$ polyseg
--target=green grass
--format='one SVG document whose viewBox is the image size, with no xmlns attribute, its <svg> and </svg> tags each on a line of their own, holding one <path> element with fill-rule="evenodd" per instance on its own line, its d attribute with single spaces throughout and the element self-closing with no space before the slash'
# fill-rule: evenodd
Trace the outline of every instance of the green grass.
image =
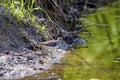
<svg viewBox="0 0 120 80">
<path fill-rule="evenodd" d="M 47 15 L 48 19 L 52 22 L 52 19 L 51 18 L 44 9 L 43 10 L 40 6 L 34 7 L 33 6 L 35 2 L 35 0 L 28 0 L 27 2 L 27 6 L 25 9 L 26 3 L 23 1 L 25 0 L 0 0 L 0 5 L 4 7 L 5 7 L 4 14 L 5 16 L 10 17 L 8 18 L 15 17 L 19 23 L 20 22 L 23 20 L 26 22 L 24 23 L 27 23 L 31 25 L 32 25 L 37 28 L 41 31 L 45 30 L 44 29 L 43 27 L 45 26 L 43 24 L 42 26 L 40 25 L 36 22 L 37 16 L 35 16 L 31 13 L 33 13 L 33 11 L 37 10 L 41 11 Z M 8 16 L 8 14 L 11 14 L 11 16 Z"/>
</svg>

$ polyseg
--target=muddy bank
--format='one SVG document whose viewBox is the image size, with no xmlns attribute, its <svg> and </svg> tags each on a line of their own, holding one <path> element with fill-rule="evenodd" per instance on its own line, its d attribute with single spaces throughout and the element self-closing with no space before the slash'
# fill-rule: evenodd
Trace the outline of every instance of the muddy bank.
<svg viewBox="0 0 120 80">
<path fill-rule="evenodd" d="M 39 73 L 45 70 L 47 70 L 51 68 L 51 64 L 59 64 L 59 60 L 65 55 L 63 54 L 67 51 L 60 49 L 54 49 L 53 51 L 53 49 L 49 51 L 48 55 L 42 55 L 41 57 L 40 53 L 41 53 L 43 52 L 39 51 L 39 54 L 36 54 L 33 52 L 16 52 L 10 51 L 9 54 L 3 55 L 1 53 L 0 62 L 0 79 L 16 79 L 31 75 L 37 73 Z"/>
</svg>

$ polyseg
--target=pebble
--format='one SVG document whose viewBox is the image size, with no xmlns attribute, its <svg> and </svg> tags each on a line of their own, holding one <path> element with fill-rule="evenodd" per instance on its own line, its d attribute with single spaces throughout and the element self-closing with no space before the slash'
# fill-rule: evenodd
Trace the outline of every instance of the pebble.
<svg viewBox="0 0 120 80">
<path fill-rule="evenodd" d="M 45 70 L 43 68 L 39 68 L 39 70 Z"/>
<path fill-rule="evenodd" d="M 68 53 L 72 52 L 70 51 L 66 52 Z"/>
<path fill-rule="evenodd" d="M 37 78 L 40 76 L 36 75 L 33 77 Z"/>
<path fill-rule="evenodd" d="M 3 76 L 3 73 L 0 72 L 0 76 Z"/>
<path fill-rule="evenodd" d="M 43 61 L 41 60 L 39 60 L 39 63 L 43 65 Z"/>
<path fill-rule="evenodd" d="M 75 48 L 71 48 L 72 52 L 74 49 Z"/>
</svg>

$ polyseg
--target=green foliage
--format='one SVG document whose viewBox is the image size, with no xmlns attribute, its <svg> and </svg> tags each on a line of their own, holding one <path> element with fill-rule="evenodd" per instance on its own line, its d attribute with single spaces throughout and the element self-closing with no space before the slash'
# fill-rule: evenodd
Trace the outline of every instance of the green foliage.
<svg viewBox="0 0 120 80">
<path fill-rule="evenodd" d="M 44 31 L 43 26 L 44 25 L 40 26 L 39 25 L 36 21 L 37 18 L 31 13 L 36 10 L 40 10 L 44 12 L 48 17 L 48 18 L 52 23 L 52 20 L 49 15 L 48 15 L 46 11 L 39 7 L 33 7 L 35 2 L 35 0 L 28 0 L 27 2 L 28 6 L 27 4 L 27 9 L 25 8 L 26 4 L 24 1 L 25 0 L 0 0 L 0 5 L 5 7 L 7 9 L 4 11 L 4 15 L 8 14 L 9 12 L 12 13 L 12 16 L 17 18 L 19 22 L 20 21 L 24 19 L 24 22 L 25 20 L 27 24 L 28 23 L 38 28 L 42 29 L 43 32 L 43 29 Z"/>
<path fill-rule="evenodd" d="M 24 18 L 22 17 L 26 17 L 24 15 L 25 13 L 24 4 L 23 0 L 22 0 L 20 4 L 20 1 L 14 0 L 7 0 L 9 1 L 4 0 L 2 1 L 0 1 L 1 5 L 5 7 L 6 9 L 5 14 L 4 12 L 5 16 L 8 12 L 11 12 L 13 16 L 18 18 L 18 20 L 22 20 Z"/>
<path fill-rule="evenodd" d="M 41 31 L 42 30 L 43 33 L 45 29 L 45 25 L 43 23 L 42 27 Z"/>
<path fill-rule="evenodd" d="M 53 21 L 51 17 L 53 16 L 49 13 L 46 7 L 42 7 L 47 4 L 44 4 L 44 1 L 41 0 L 40 2 L 43 2 L 43 4 L 42 3 L 38 3 L 37 5 L 36 0 L 0 0 L 0 5 L 5 7 L 6 9 L 4 13 L 4 15 L 5 15 L 10 12 L 12 13 L 12 16 L 17 18 L 19 22 L 22 20 L 26 21 L 25 22 L 30 24 L 36 27 L 41 29 L 41 31 L 45 30 L 43 28 L 43 24 L 41 27 L 37 22 L 37 17 L 32 14 L 33 12 L 38 10 L 42 12 L 39 13 L 45 13 L 48 18 L 50 22 L 54 22 Z M 75 0 L 70 0 L 70 2 L 72 2 Z M 38 4 L 42 4 L 41 6 Z M 51 16 L 49 16 L 50 14 Z"/>
</svg>

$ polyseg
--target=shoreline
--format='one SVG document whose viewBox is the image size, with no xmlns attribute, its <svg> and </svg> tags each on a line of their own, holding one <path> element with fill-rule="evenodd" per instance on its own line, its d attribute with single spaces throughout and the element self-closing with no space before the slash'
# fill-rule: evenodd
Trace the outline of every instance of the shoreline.
<svg viewBox="0 0 120 80">
<path fill-rule="evenodd" d="M 54 58 L 51 58 L 51 55 L 45 56 L 46 57 L 42 56 L 38 56 L 36 53 L 35 55 L 33 54 L 31 55 L 35 57 L 33 59 L 32 61 L 28 60 L 25 58 L 24 58 L 23 54 L 21 57 L 21 55 L 17 55 L 16 57 L 15 53 L 16 55 L 16 52 L 12 52 L 12 51 L 7 55 L 1 55 L 0 60 L 0 64 L 5 64 L 3 65 L 5 66 L 1 67 L 0 80 L 5 79 L 14 79 L 25 78 L 23 77 L 34 75 L 34 74 L 44 72 L 42 71 L 47 70 L 51 68 L 53 63 L 54 64 L 61 62 L 60 61 L 64 56 L 64 54 L 68 51 L 61 49 L 57 49 L 53 50 L 54 55 L 53 53 L 52 57 Z M 25 54 L 24 55 L 28 55 L 26 54 L 30 55 L 30 53 Z M 27 62 L 24 63 L 24 61 L 25 61 Z M 20 62 L 21 60 L 22 62 Z"/>
</svg>

